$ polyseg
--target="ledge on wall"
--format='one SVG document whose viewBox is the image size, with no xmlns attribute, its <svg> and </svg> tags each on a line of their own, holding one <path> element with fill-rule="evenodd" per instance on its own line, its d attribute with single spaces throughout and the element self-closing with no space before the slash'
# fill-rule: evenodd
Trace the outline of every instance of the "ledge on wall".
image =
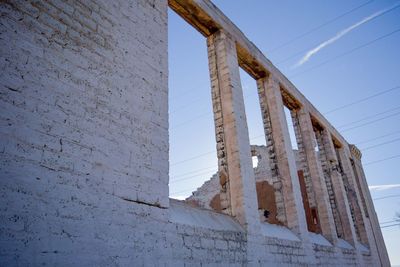
<svg viewBox="0 0 400 267">
<path fill-rule="evenodd" d="M 323 235 L 314 233 L 313 232 L 309 232 L 309 237 L 312 243 L 320 245 L 332 247 L 333 246 Z"/>
<path fill-rule="evenodd" d="M 267 237 L 271 237 L 280 239 L 284 239 L 294 241 L 301 241 L 294 233 L 287 228 L 283 226 L 276 225 L 267 223 L 261 223 L 261 227 L 263 235 Z"/>
<path fill-rule="evenodd" d="M 363 244 L 359 242 L 358 243 L 358 250 L 362 252 L 364 254 L 369 254 L 370 252 L 370 250 Z"/>
<path fill-rule="evenodd" d="M 342 248 L 347 249 L 354 250 L 354 248 L 351 244 L 344 240 L 339 238 L 337 243 L 336 246 Z"/>
<path fill-rule="evenodd" d="M 182 201 L 170 199 L 170 209 L 169 207 L 170 221 L 176 223 L 211 229 L 215 230 L 230 231 L 242 232 L 244 231 L 240 224 L 231 217 L 227 215 L 204 209 L 191 206 Z"/>
</svg>

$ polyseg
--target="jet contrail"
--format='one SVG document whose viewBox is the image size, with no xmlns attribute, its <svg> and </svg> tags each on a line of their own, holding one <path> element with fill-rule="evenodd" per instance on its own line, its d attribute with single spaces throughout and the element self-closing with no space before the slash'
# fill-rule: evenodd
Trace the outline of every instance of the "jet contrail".
<svg viewBox="0 0 400 267">
<path fill-rule="evenodd" d="M 381 191 L 390 189 L 399 188 L 400 186 L 400 184 L 389 184 L 385 185 L 379 185 L 369 186 L 369 190 L 372 191 Z"/>
<path fill-rule="evenodd" d="M 294 68 L 300 66 L 306 62 L 315 54 L 325 47 L 335 42 L 342 37 L 358 27 L 379 16 L 395 8 L 400 6 L 398 3 L 390 7 L 377 12 L 365 18 L 358 22 L 339 32 L 336 35 L 320 44 L 306 53 L 300 61 L 293 66 Z"/>
</svg>

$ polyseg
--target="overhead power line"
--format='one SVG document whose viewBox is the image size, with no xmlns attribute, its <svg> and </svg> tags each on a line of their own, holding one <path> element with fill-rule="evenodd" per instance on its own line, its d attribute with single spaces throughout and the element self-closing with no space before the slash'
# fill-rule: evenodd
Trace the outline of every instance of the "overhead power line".
<svg viewBox="0 0 400 267">
<path fill-rule="evenodd" d="M 183 163 L 212 154 L 217 152 L 214 150 L 200 154 L 196 155 L 187 159 L 172 163 L 170 166 L 174 166 Z M 343 130 L 342 132 L 345 131 L 353 129 L 358 128 L 381 121 L 383 119 L 398 115 L 400 114 L 400 112 L 393 114 L 373 121 L 357 126 Z M 391 143 L 400 141 L 400 138 L 396 138 L 396 139 L 385 142 L 371 146 L 361 149 L 363 151 Z M 215 168 L 215 166 L 209 166 L 207 167 L 198 169 L 198 170 L 193 171 L 174 176 L 174 178 L 185 176 L 189 174 L 193 174 L 201 171 L 213 168 Z M 356 144 L 367 143 L 376 140 L 380 138 L 389 136 L 400 132 L 400 131 L 397 131 L 392 133 L 373 138 Z M 387 160 L 398 157 L 396 156 L 394 157 L 389 157 L 389 158 L 372 162 L 365 163 L 364 165 L 368 165 L 380 162 L 384 160 Z M 258 135 L 251 138 L 249 140 L 253 140 L 264 136 L 263 133 L 262 135 Z"/>
<path fill-rule="evenodd" d="M 187 124 L 204 117 L 208 115 L 212 114 L 212 112 L 208 112 L 200 114 L 198 116 L 194 117 L 193 118 L 183 122 L 176 125 L 172 126 L 173 127 L 169 129 L 171 130 L 175 130 L 175 129 Z"/>
<path fill-rule="evenodd" d="M 380 225 L 385 224 L 393 223 L 398 222 L 400 222 L 399 220 L 391 220 L 393 221 L 388 221 L 380 223 Z"/>
<path fill-rule="evenodd" d="M 288 61 L 289 60 L 304 53 L 305 52 L 309 51 L 310 50 L 316 46 L 315 45 L 308 47 L 305 49 L 303 49 L 290 56 L 287 57 L 275 63 L 277 64 L 281 64 Z"/>
<path fill-rule="evenodd" d="M 372 141 L 375 141 L 379 139 L 393 135 L 400 133 L 400 131 L 394 131 L 396 132 L 392 132 L 388 134 L 383 135 L 370 139 L 360 142 L 357 143 L 357 145 L 368 143 Z"/>
<path fill-rule="evenodd" d="M 216 171 L 216 167 L 215 166 L 211 167 L 214 169 L 210 170 L 193 175 L 189 176 L 185 176 L 182 178 L 178 179 L 174 179 L 178 177 L 179 176 L 174 176 L 174 178 L 170 179 L 171 183 L 174 183 L 191 179 L 201 176 L 204 176 L 208 174 L 214 174 Z M 378 147 L 391 143 L 400 141 L 400 138 L 393 140 L 375 145 L 362 149 L 361 150 L 363 151 Z M 200 169 L 200 171 L 202 171 L 211 168 L 202 168 L 204 169 Z"/>
<path fill-rule="evenodd" d="M 184 173 L 182 173 L 178 175 L 171 175 L 175 178 L 181 177 L 185 176 L 189 174 L 193 174 L 204 170 L 213 169 L 217 168 L 217 166 L 213 165 L 211 166 L 210 166 L 199 169 Z"/>
<path fill-rule="evenodd" d="M 390 198 L 400 197 L 400 194 L 396 195 L 391 195 L 377 198 L 372 199 L 375 200 L 373 201 L 380 200 Z"/>
<path fill-rule="evenodd" d="M 170 183 L 175 183 L 191 179 L 201 176 L 205 176 L 208 175 L 213 174 L 217 171 L 213 170 L 210 170 L 212 171 L 208 171 L 204 172 L 194 175 L 178 179 L 170 179 Z"/>
<path fill-rule="evenodd" d="M 396 224 L 389 225 L 383 226 L 381 226 L 381 228 L 385 228 L 397 226 L 400 226 L 400 223 Z"/>
<path fill-rule="evenodd" d="M 276 63 L 279 64 L 283 63 L 295 57 L 316 47 L 319 43 L 304 49 L 302 49 L 302 50 L 295 53 L 290 56 L 283 59 Z M 400 5 L 397 5 L 383 12 L 372 19 L 366 22 L 367 23 L 368 23 L 374 20 L 379 17 L 380 17 L 399 7 L 400 7 Z"/>
<path fill-rule="evenodd" d="M 291 78 L 293 78 L 306 73 L 313 70 L 318 68 L 331 62 L 348 55 L 354 52 L 370 45 L 374 43 L 390 36 L 396 33 L 400 32 L 400 28 L 396 30 L 391 32 L 387 34 L 370 41 L 354 48 L 336 56 L 322 62 L 301 72 L 299 72 L 289 76 Z"/>
<path fill-rule="evenodd" d="M 368 1 L 356 7 L 351 9 L 344 13 L 315 27 L 293 38 L 289 40 L 270 50 L 269 53 L 276 51 L 294 42 L 299 39 L 312 33 L 328 25 L 353 12 L 373 2 L 375 0 L 370 0 L 372 1 Z"/>
<path fill-rule="evenodd" d="M 400 154 L 398 155 L 396 155 L 389 157 L 374 161 L 368 162 L 364 164 L 363 165 L 363 166 L 367 166 L 382 162 L 383 162 L 396 158 L 400 158 Z M 185 193 L 187 192 L 191 192 L 195 190 L 195 189 L 191 188 L 193 189 L 188 189 L 176 192 L 171 193 L 172 195 L 177 194 Z M 400 195 L 389 195 L 391 196 L 387 196 L 373 199 L 375 202 L 375 200 L 379 200 L 389 198 L 400 197 Z"/>
<path fill-rule="evenodd" d="M 364 102 L 368 100 L 379 96 L 396 90 L 400 89 L 400 86 L 398 85 L 393 87 L 382 91 L 366 97 L 344 105 L 338 107 L 328 111 L 323 114 L 326 115 L 351 106 Z"/>
<path fill-rule="evenodd" d="M 180 191 L 170 193 L 172 194 L 170 195 L 174 195 L 188 192 L 192 192 L 196 190 L 197 189 L 195 189 L 191 188 L 193 189 L 188 189 Z"/>
<path fill-rule="evenodd" d="M 184 109 L 193 105 L 193 103 L 196 103 L 201 101 L 204 100 L 206 100 L 202 98 L 204 97 L 201 97 L 197 98 L 189 102 L 187 102 L 183 105 L 181 105 L 171 110 L 170 109 L 169 115 L 172 115 L 177 113 L 181 110 Z M 204 102 L 203 105 L 205 104 Z"/>
<path fill-rule="evenodd" d="M 190 123 L 194 121 L 198 120 L 208 115 L 213 114 L 212 110 L 208 112 L 202 113 L 197 116 L 178 124 L 174 125 L 171 126 L 170 130 L 175 130 L 175 129 Z M 177 111 L 188 107 L 197 102 L 201 102 L 201 100 L 205 100 L 201 97 L 199 98 L 197 98 L 194 100 L 186 102 L 185 105 L 182 105 L 170 110 L 169 115 L 170 116 L 177 113 Z M 258 95 L 257 92 L 257 90 L 255 90 L 255 94 L 254 95 L 253 90 L 246 90 L 248 91 L 243 90 L 243 96 L 246 97 L 244 96 Z M 206 104 L 205 102 L 201 104 L 203 105 Z M 212 107 L 212 102 L 211 105 Z"/>
<path fill-rule="evenodd" d="M 371 115 L 365 117 L 356 121 L 355 121 L 338 126 L 337 128 L 342 128 L 350 125 L 354 125 L 356 123 L 373 118 L 378 116 L 381 115 L 394 111 L 400 109 L 400 106 L 393 108 L 388 110 Z"/>
<path fill-rule="evenodd" d="M 370 146 L 362 149 L 360 150 L 365 151 L 373 148 L 380 147 L 380 146 L 396 142 L 400 141 L 400 138 L 395 139 L 390 141 L 384 142 L 376 145 Z"/>
<path fill-rule="evenodd" d="M 369 122 L 359 125 L 341 130 L 341 132 L 345 132 L 348 131 L 368 125 L 378 122 L 383 121 L 381 120 L 386 119 L 396 116 L 400 114 L 400 112 L 399 112 L 386 116 L 382 117 L 378 119 L 373 120 Z"/>
<path fill-rule="evenodd" d="M 204 156 L 209 155 L 213 153 L 217 153 L 216 152 L 214 149 L 213 151 L 209 151 L 205 153 L 201 154 L 188 158 L 187 159 L 176 162 L 175 162 L 169 165 L 172 166 L 177 165 L 185 162 L 190 161 L 194 159 L 196 159 Z"/>
<path fill-rule="evenodd" d="M 396 155 L 389 157 L 374 161 L 368 162 L 364 164 L 363 165 L 363 166 L 367 166 L 382 162 L 384 162 L 392 159 L 399 158 L 400 156 L 400 154 L 399 154 L 397 155 Z"/>
<path fill-rule="evenodd" d="M 213 153 L 216 153 L 216 150 L 211 150 L 213 151 L 210 151 L 200 154 L 194 156 L 180 161 L 171 163 L 170 166 L 178 165 L 179 164 L 196 159 L 201 157 L 206 156 Z M 250 140 L 253 140 L 263 136 L 265 135 L 259 135 L 257 136 L 251 137 Z"/>
</svg>

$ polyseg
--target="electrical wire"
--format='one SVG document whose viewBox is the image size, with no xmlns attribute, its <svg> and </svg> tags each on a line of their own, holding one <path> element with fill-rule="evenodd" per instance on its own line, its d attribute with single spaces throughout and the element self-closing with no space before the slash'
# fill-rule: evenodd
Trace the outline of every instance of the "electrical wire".
<svg viewBox="0 0 400 267">
<path fill-rule="evenodd" d="M 385 142 L 375 145 L 360 149 L 363 151 L 363 152 L 370 149 L 382 146 L 388 144 L 400 141 L 400 138 L 395 139 L 390 141 Z"/>
<path fill-rule="evenodd" d="M 368 162 L 364 164 L 363 165 L 363 166 L 367 166 L 382 162 L 384 162 L 395 158 L 399 158 L 400 156 L 400 154 L 399 154 L 397 155 L 396 155 L 389 157 L 374 161 Z"/>
<path fill-rule="evenodd" d="M 170 184 L 173 183 L 175 183 L 191 179 L 201 176 L 206 176 L 208 174 L 212 174 L 216 173 L 216 170 L 213 170 L 209 171 L 201 173 L 191 176 L 186 177 L 179 179 L 172 179 L 170 180 Z"/>
<path fill-rule="evenodd" d="M 400 109 L 400 106 L 393 108 L 388 110 L 371 115 L 365 117 L 356 121 L 355 121 L 338 126 L 337 128 L 345 128 L 346 126 L 353 125 L 356 123 L 373 118 L 378 116 L 381 115 L 394 111 Z"/>
<path fill-rule="evenodd" d="M 389 198 L 400 197 L 400 194 L 396 195 L 392 195 L 376 198 L 373 199 L 374 201 L 379 200 L 385 199 Z"/>
<path fill-rule="evenodd" d="M 213 113 L 211 112 L 208 112 L 200 114 L 198 116 L 194 117 L 191 119 L 175 125 L 170 128 L 170 131 L 175 130 L 180 127 L 187 124 L 204 117 L 208 115 L 210 115 Z"/>
<path fill-rule="evenodd" d="M 270 50 L 269 53 L 271 53 L 280 49 L 292 43 L 297 40 L 314 32 L 332 23 L 349 14 L 369 4 L 375 0 L 370 0 L 372 1 L 368 1 L 344 13 L 313 28 L 293 38 Z"/>
<path fill-rule="evenodd" d="M 299 55 L 303 54 L 303 53 L 308 51 L 316 47 L 319 43 L 304 49 L 303 49 L 300 51 L 296 52 L 296 53 L 277 62 L 277 64 L 280 64 L 285 62 Z M 400 7 L 399 5 L 397 5 L 393 7 L 392 8 L 387 10 L 379 15 L 375 17 L 369 21 L 367 23 L 374 20 L 375 19 L 399 7 Z"/>
<path fill-rule="evenodd" d="M 186 176 L 186 175 L 195 173 L 208 169 L 215 169 L 216 167 L 215 165 L 211 165 L 213 166 L 206 167 L 192 171 L 184 173 L 177 175 L 173 175 L 173 177 L 178 178 L 176 177 L 181 177 Z"/>
<path fill-rule="evenodd" d="M 187 158 L 187 159 L 172 163 L 172 164 L 169 165 L 172 166 L 173 166 L 184 163 L 188 161 L 192 161 L 191 160 L 199 158 L 205 156 L 209 155 L 213 153 L 217 153 L 216 152 L 214 149 L 213 151 L 211 151 L 201 154 L 194 156 L 190 158 Z"/>
<path fill-rule="evenodd" d="M 396 132 L 392 132 L 388 134 L 383 135 L 370 139 L 356 143 L 358 145 L 368 143 L 372 141 L 375 141 L 388 136 L 394 135 L 400 133 L 400 131 L 394 131 Z"/>
<path fill-rule="evenodd" d="M 322 62 L 301 72 L 299 72 L 289 76 L 291 78 L 293 78 L 306 73 L 336 60 L 343 57 L 348 55 L 354 52 L 370 45 L 376 42 L 386 38 L 400 31 L 400 28 L 396 30 L 391 32 L 368 42 L 356 47 L 336 56 Z"/>
<path fill-rule="evenodd" d="M 384 226 L 379 227 L 381 228 L 385 228 L 397 226 L 400 226 L 400 223 L 396 224 L 395 224 Z"/>
<path fill-rule="evenodd" d="M 345 132 L 362 127 L 378 122 L 382 121 L 382 120 L 390 118 L 396 116 L 400 114 L 400 112 L 399 112 L 392 114 L 375 120 L 359 125 L 352 127 L 341 130 L 341 132 Z"/>
<path fill-rule="evenodd" d="M 195 177 L 202 176 L 208 174 L 213 174 L 217 171 L 215 166 L 212 166 L 213 170 L 211 170 L 194 175 L 185 177 L 180 179 L 172 179 L 170 180 L 172 184 L 173 183 L 178 182 L 195 178 Z M 375 147 L 381 146 L 390 142 L 386 142 L 384 143 L 370 147 L 370 148 Z M 374 199 L 374 200 L 385 199 L 383 198 L 376 198 L 378 199 Z M 208 168 L 202 168 L 204 169 L 199 169 L 201 172 L 201 170 L 205 170 Z M 388 196 L 391 197 L 395 197 L 398 195 L 394 195 L 392 196 Z M 398 139 L 395 140 L 398 141 L 400 140 L 400 138 Z M 369 164 L 365 164 L 363 165 L 367 165 Z M 366 149 L 362 150 L 365 151 Z M 176 178 L 176 176 L 173 177 Z M 387 198 L 389 197 L 384 197 Z M 399 194 L 398 196 L 400 196 Z"/>
<path fill-rule="evenodd" d="M 388 221 L 380 223 L 379 222 L 380 225 L 385 224 L 397 222 L 399 222 L 399 220 L 391 220 L 393 221 Z"/>
<path fill-rule="evenodd" d="M 362 98 L 353 102 L 348 103 L 328 111 L 322 114 L 326 115 L 351 106 L 361 103 L 384 94 L 400 89 L 400 86 L 398 85 L 387 89 L 386 89 L 377 93 L 364 98 Z"/>
</svg>

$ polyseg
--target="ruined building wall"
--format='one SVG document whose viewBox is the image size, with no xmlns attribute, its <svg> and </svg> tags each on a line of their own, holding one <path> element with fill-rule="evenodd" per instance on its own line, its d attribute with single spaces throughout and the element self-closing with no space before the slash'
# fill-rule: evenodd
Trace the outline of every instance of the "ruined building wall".
<svg viewBox="0 0 400 267">
<path fill-rule="evenodd" d="M 0 231 L 1 235 L 0 262 L 2 266 L 27 265 L 111 265 L 116 261 L 123 262 L 143 256 L 146 250 L 149 259 L 165 253 L 156 242 L 164 239 L 159 231 L 146 231 L 144 227 L 159 229 L 157 221 L 166 223 L 168 200 L 168 139 L 167 98 L 167 1 L 2 1 L 0 23 L 1 86 L 0 101 L 1 130 L 0 145 Z"/>
<path fill-rule="evenodd" d="M 134 266 L 162 265 L 171 266 L 200 265 L 332 265 L 388 266 L 388 259 L 359 158 L 354 158 L 354 168 L 360 184 L 353 182 L 360 207 L 364 207 L 359 214 L 366 227 L 368 244 L 360 244 L 356 238 L 340 173 L 335 169 L 337 161 L 330 136 L 335 135 L 344 147 L 347 143 L 284 76 L 278 71 L 212 3 L 206 0 L 91 0 L 85 1 L 69 0 L 27 1 L 15 0 L 0 3 L 0 256 L 0 266 Z M 168 5 L 207 37 L 219 158 L 218 191 L 226 194 L 220 213 L 202 209 L 168 198 L 168 106 L 167 15 Z M 300 127 L 307 121 L 308 128 L 301 128 L 309 170 L 315 197 L 321 197 L 326 189 L 316 186 L 315 179 L 322 170 L 332 181 L 339 216 L 344 235 L 340 239 L 334 230 L 337 221 L 324 214 L 329 226 L 318 235 L 308 232 L 294 157 L 283 111 L 282 89 L 299 101 L 304 109 L 300 121 Z M 257 80 L 267 143 L 269 149 L 267 175 L 272 170 L 275 197 L 279 200 L 279 226 L 261 220 L 257 208 L 257 194 L 238 68 L 239 64 Z M 310 113 L 320 122 L 325 130 L 326 162 L 321 164 L 312 150 Z M 317 200 L 318 212 L 329 210 L 327 202 Z M 225 175 L 226 180 L 222 185 L 220 177 Z"/>
</svg>

